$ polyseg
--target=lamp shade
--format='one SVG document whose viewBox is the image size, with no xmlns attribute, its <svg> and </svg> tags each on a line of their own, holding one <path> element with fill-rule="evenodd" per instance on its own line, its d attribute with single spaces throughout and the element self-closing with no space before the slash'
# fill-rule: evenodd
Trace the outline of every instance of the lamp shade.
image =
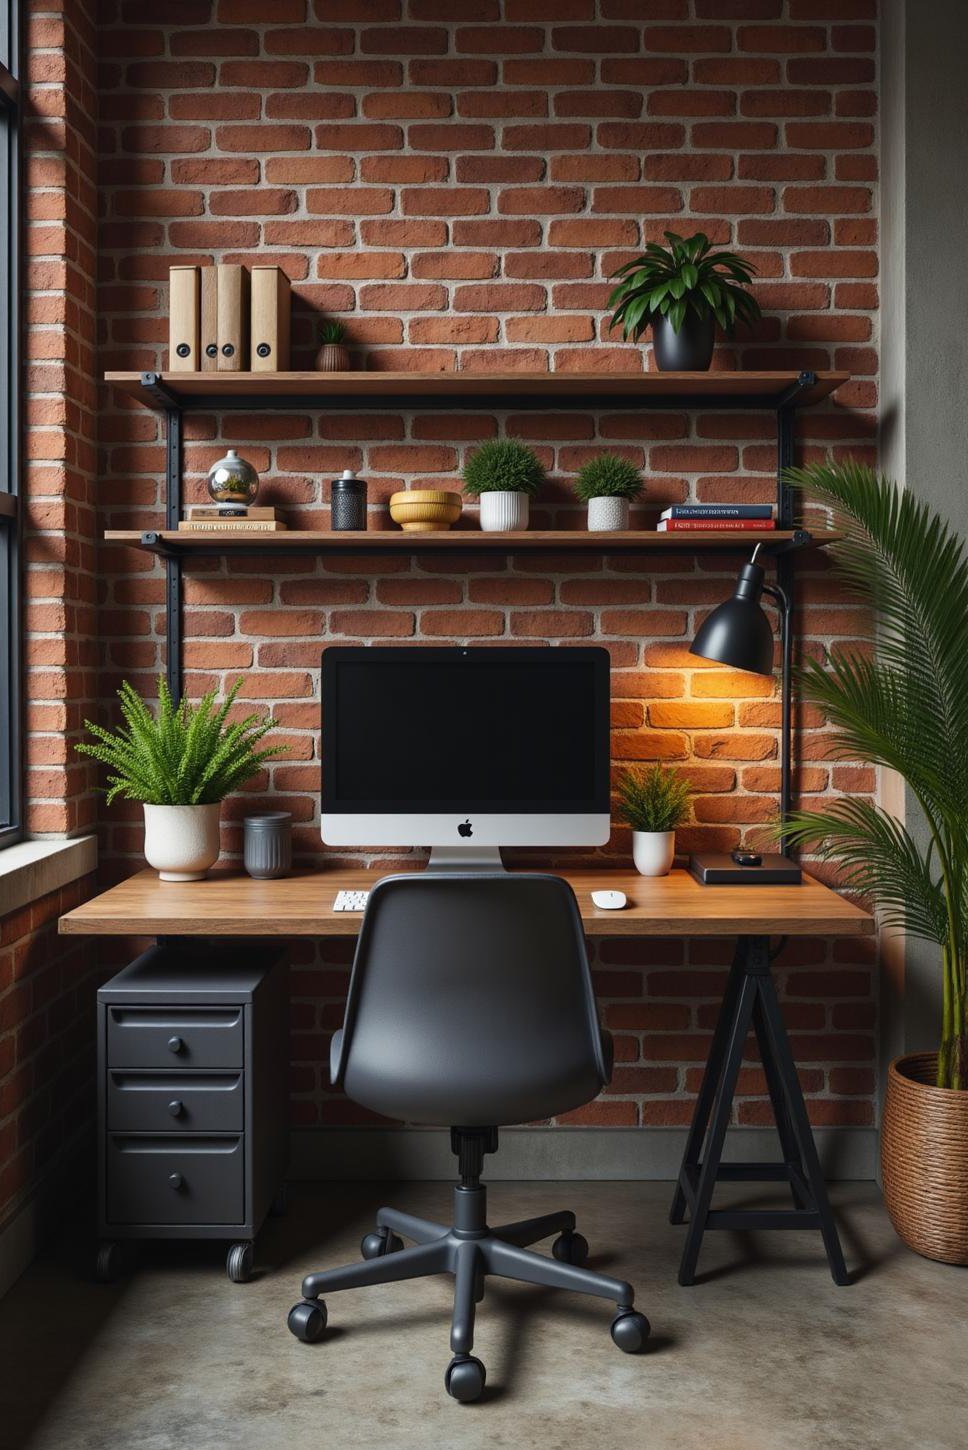
<svg viewBox="0 0 968 1450">
<path fill-rule="evenodd" d="M 700 628 L 690 648 L 691 653 L 743 670 L 762 675 L 773 675 L 774 630 L 760 603 L 764 581 L 764 571 L 758 564 L 748 563 L 741 570 L 733 596 L 711 612 Z"/>
</svg>

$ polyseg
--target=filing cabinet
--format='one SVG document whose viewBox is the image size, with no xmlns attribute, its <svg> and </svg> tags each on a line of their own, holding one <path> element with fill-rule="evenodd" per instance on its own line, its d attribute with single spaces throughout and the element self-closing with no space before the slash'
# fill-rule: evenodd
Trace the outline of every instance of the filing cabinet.
<svg viewBox="0 0 968 1450">
<path fill-rule="evenodd" d="M 270 1210 L 281 1206 L 288 1156 L 288 1051 L 285 952 L 273 943 L 181 941 L 153 945 L 98 991 L 99 1181 L 99 1225 L 98 1278 L 114 1278 L 119 1270 L 121 1241 L 151 1238 L 228 1239 L 227 1273 L 237 1283 L 251 1277 L 254 1238 Z"/>
</svg>

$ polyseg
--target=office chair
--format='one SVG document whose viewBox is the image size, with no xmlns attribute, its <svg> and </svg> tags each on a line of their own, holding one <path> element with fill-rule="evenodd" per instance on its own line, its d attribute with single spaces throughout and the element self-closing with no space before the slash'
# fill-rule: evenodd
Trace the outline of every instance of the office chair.
<svg viewBox="0 0 968 1450">
<path fill-rule="evenodd" d="M 453 1222 L 450 1227 L 386 1207 L 377 1211 L 375 1231 L 362 1239 L 363 1263 L 305 1276 L 302 1301 L 289 1312 L 288 1327 L 304 1343 L 319 1340 L 328 1322 L 323 1293 L 448 1272 L 456 1277 L 450 1360 L 444 1386 L 457 1401 L 476 1401 L 485 1386 L 485 1366 L 471 1354 L 476 1305 L 483 1297 L 486 1274 L 599 1296 L 617 1304 L 611 1338 L 626 1353 L 641 1350 L 649 1334 L 649 1320 L 632 1308 L 634 1293 L 630 1284 L 583 1268 L 589 1247 L 568 1210 L 489 1229 L 486 1219 L 486 1188 L 479 1182 L 484 1154 L 497 1151 L 497 1126 L 548 1118 L 591 1101 L 610 1078 L 612 1041 L 599 1027 L 579 912 L 571 887 L 556 876 L 429 872 L 383 878 L 371 890 L 356 951 L 343 1027 L 331 1042 L 331 1078 L 355 1101 L 388 1116 L 418 1124 L 449 1126 L 461 1182 L 453 1189 Z M 526 1247 L 557 1233 L 550 1258 Z M 405 1249 L 399 1234 L 415 1242 Z"/>
</svg>

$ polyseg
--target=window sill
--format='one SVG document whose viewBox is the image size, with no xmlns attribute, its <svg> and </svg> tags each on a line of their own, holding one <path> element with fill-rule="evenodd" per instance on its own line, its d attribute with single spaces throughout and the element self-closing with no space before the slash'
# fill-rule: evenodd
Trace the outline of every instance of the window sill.
<svg viewBox="0 0 968 1450">
<path fill-rule="evenodd" d="M 94 834 L 70 839 L 25 841 L 0 850 L 0 917 L 19 909 L 60 888 L 94 871 L 97 866 L 97 841 Z"/>
</svg>

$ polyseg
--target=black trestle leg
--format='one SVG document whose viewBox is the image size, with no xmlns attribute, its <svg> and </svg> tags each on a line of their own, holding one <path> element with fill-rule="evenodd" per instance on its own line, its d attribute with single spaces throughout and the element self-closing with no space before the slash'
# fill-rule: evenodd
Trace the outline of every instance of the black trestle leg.
<svg viewBox="0 0 968 1450">
<path fill-rule="evenodd" d="M 670 1213 L 672 1223 L 681 1223 L 688 1207 L 689 1218 L 679 1275 L 680 1285 L 693 1284 L 704 1232 L 711 1228 L 819 1228 L 834 1281 L 840 1286 L 850 1282 L 770 968 L 768 937 L 740 937 L 687 1140 Z M 782 1163 L 722 1163 L 723 1149 L 746 1038 L 752 1026 L 756 1034 L 783 1156 Z M 725 1179 L 748 1181 L 788 1181 L 795 1206 L 787 1210 L 712 1209 L 712 1198 L 716 1182 Z"/>
</svg>

